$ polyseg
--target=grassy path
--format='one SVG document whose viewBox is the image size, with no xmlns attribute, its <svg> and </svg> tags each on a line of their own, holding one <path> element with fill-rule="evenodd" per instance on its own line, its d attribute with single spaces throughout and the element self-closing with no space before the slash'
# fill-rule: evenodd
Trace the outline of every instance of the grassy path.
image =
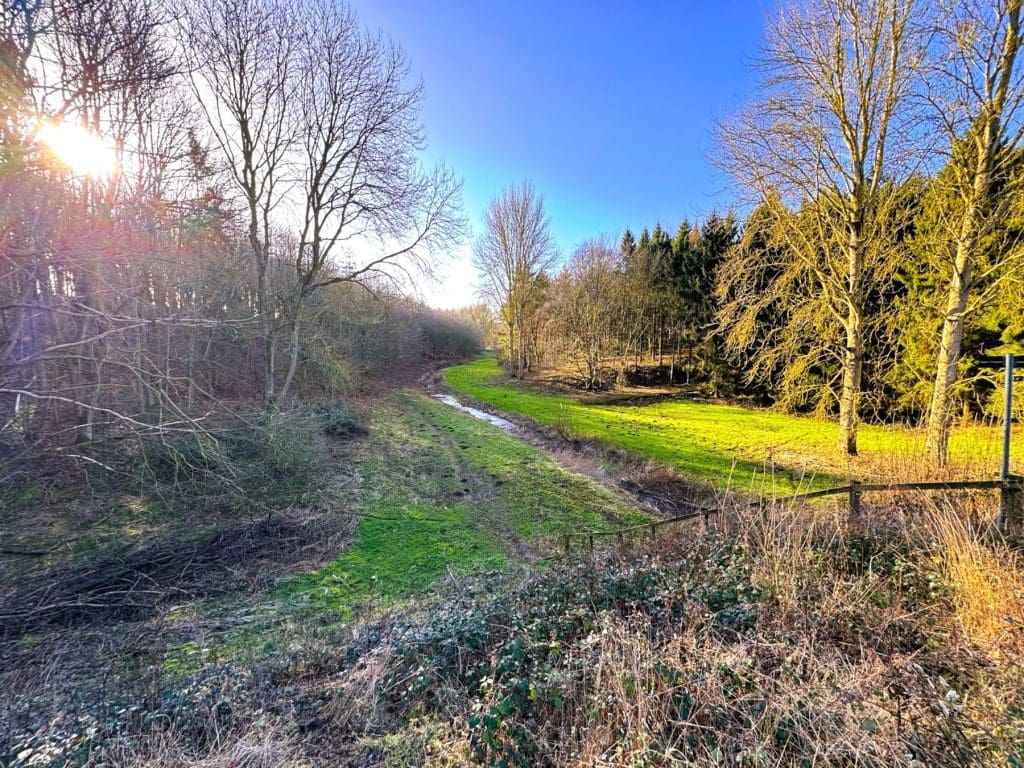
<svg viewBox="0 0 1024 768">
<path fill-rule="evenodd" d="M 524 415 L 545 424 L 568 423 L 576 435 L 599 439 L 669 465 L 686 477 L 725 487 L 784 493 L 832 485 L 848 477 L 868 478 L 921 475 L 923 436 L 917 431 L 895 427 L 863 426 L 860 432 L 861 455 L 853 458 L 840 457 L 835 450 L 838 426 L 829 421 L 728 405 L 682 400 L 668 400 L 645 405 L 602 405 L 581 403 L 569 396 L 546 393 L 497 378 L 499 371 L 494 358 L 484 358 L 445 370 L 444 379 L 451 388 L 478 401 L 508 413 Z M 961 473 L 994 474 L 998 465 L 999 439 L 996 428 L 973 427 L 954 431 L 950 452 Z M 1013 463 L 1018 471 L 1024 471 L 1024 447 L 1017 437 Z"/>
<path fill-rule="evenodd" d="M 356 463 L 363 479 L 358 508 L 363 514 L 349 548 L 321 570 L 288 580 L 278 590 L 278 598 L 309 603 L 315 608 L 345 611 L 370 598 L 393 600 L 424 591 L 449 572 L 454 574 L 501 570 L 518 561 L 534 559 L 548 540 L 562 532 L 613 527 L 647 519 L 598 484 L 562 471 L 545 453 L 512 436 L 426 396 L 410 392 L 398 392 L 375 411 L 368 441 Z"/>
</svg>

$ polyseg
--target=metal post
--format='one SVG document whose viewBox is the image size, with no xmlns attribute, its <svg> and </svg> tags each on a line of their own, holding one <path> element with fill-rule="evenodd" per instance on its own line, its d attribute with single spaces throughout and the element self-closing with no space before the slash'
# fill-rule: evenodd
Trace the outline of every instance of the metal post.
<svg viewBox="0 0 1024 768">
<path fill-rule="evenodd" d="M 1003 441 L 1002 464 L 1000 476 L 1002 480 L 1008 480 L 1010 476 L 1010 457 L 1011 429 L 1013 410 L 1013 382 L 1015 366 L 1015 354 L 1007 353 L 1005 357 L 1005 392 L 1003 422 Z"/>
<path fill-rule="evenodd" d="M 1005 372 L 1003 442 L 1002 464 L 1000 474 L 1003 485 L 1000 492 L 1000 512 L 997 524 L 1001 531 L 1014 536 L 1024 531 L 1024 488 L 1019 481 L 1011 479 L 1010 466 L 1011 433 L 1013 410 L 1013 382 L 1016 359 L 1014 354 L 1008 353 L 1005 357 Z"/>
</svg>

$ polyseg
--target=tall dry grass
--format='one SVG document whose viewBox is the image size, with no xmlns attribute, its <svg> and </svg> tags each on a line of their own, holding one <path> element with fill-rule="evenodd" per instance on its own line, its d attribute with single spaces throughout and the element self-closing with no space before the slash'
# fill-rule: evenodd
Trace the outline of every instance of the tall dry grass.
<svg viewBox="0 0 1024 768">
<path fill-rule="evenodd" d="M 989 657 L 995 659 L 1021 659 L 1024 655 L 1024 573 L 1019 553 L 1008 548 L 992 533 L 991 526 L 982 526 L 970 517 L 964 515 L 947 499 L 938 499 L 928 506 L 926 519 L 935 539 L 935 553 L 950 589 L 956 620 L 965 637 Z"/>
<path fill-rule="evenodd" d="M 908 765 L 896 734 L 896 723 L 882 703 L 873 701 L 873 692 L 886 683 L 887 667 L 876 655 L 853 661 L 837 653 L 755 637 L 733 642 L 702 630 L 698 622 L 684 626 L 667 644 L 649 642 L 657 633 L 647 620 L 625 620 L 606 616 L 593 640 L 597 654 L 588 674 L 572 692 L 572 724 L 553 747 L 553 765 L 601 767 L 646 765 L 735 766 L 799 765 L 804 766 Z"/>
</svg>

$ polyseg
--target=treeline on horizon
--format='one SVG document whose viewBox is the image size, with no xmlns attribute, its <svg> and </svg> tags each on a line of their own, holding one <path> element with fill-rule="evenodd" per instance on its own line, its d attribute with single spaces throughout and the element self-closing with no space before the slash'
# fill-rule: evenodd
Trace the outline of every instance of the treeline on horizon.
<svg viewBox="0 0 1024 768">
<path fill-rule="evenodd" d="M 514 185 L 493 198 L 473 253 L 491 303 L 501 320 L 503 352 L 510 374 L 520 377 L 537 364 L 572 364 L 586 387 L 605 387 L 652 361 L 671 379 L 698 377 L 716 395 L 748 395 L 793 411 L 813 411 L 839 418 L 841 452 L 857 453 L 857 425 L 866 419 L 925 423 L 929 456 L 945 464 L 950 430 L 956 419 L 970 419 L 1002 412 L 1002 390 L 978 364 L 980 357 L 1022 350 L 1024 339 L 1024 70 L 1019 54 L 1023 44 L 1020 1 L 817 0 L 789 5 L 769 22 L 757 66 L 758 82 L 747 103 L 718 125 L 713 138 L 713 162 L 732 177 L 750 213 L 740 227 L 732 214 L 711 216 L 697 226 L 684 221 L 672 236 L 659 226 L 616 244 L 597 238 L 578 247 L 563 270 L 558 270 L 542 199 L 530 184 Z M 1024 395 L 1014 409 L 1024 413 Z"/>
<path fill-rule="evenodd" d="M 786 294 L 770 283 L 783 261 L 783 253 L 771 251 L 770 220 L 763 204 L 741 225 L 733 213 L 713 213 L 698 224 L 684 218 L 672 236 L 658 223 L 641 231 L 638 239 L 628 227 L 618 243 L 602 237 L 580 244 L 563 266 L 538 274 L 524 338 L 524 375 L 543 366 L 569 366 L 585 390 L 604 390 L 623 383 L 690 383 L 719 398 L 745 398 L 791 411 L 835 416 L 840 365 L 829 356 L 836 339 L 813 333 L 814 327 L 825 329 L 828 323 L 798 325 Z M 931 179 L 914 179 L 906 201 L 916 212 L 900 237 L 905 256 L 872 297 L 872 341 L 865 360 L 864 415 L 869 421 L 918 423 L 927 415 L 939 338 L 939 282 L 930 272 L 934 262 L 924 244 L 933 215 L 925 209 Z M 972 313 L 966 323 L 960 365 L 964 381 L 956 399 L 962 421 L 1002 415 L 1002 372 L 978 366 L 980 359 L 1011 352 L 1024 353 L 1024 300 L 1007 280 L 982 312 Z M 514 333 L 491 331 L 510 375 L 517 375 Z M 1006 222 L 995 241 L 1014 242 L 1023 220 Z M 772 349 L 772 339 L 788 333 L 795 343 L 785 349 Z M 1024 394 L 1014 396 L 1016 417 L 1024 413 Z"/>
</svg>

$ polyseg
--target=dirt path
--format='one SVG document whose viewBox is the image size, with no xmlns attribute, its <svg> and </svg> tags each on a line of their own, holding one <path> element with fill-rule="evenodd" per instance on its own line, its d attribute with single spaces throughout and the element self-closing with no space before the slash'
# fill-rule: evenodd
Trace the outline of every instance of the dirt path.
<svg viewBox="0 0 1024 768">
<path fill-rule="evenodd" d="M 452 468 L 452 472 L 463 490 L 459 492 L 460 500 L 493 502 L 498 496 L 487 477 L 462 457 L 457 449 L 458 445 L 455 438 L 430 420 L 425 419 L 435 443 L 440 447 Z M 527 562 L 534 563 L 540 560 L 541 556 L 510 528 L 502 515 L 487 514 L 487 528 L 492 531 L 499 532 L 499 536 L 507 545 L 514 556 Z M 485 510 L 490 509 L 490 504 L 480 504 L 477 508 Z"/>
<path fill-rule="evenodd" d="M 445 384 L 440 371 L 431 371 L 417 382 L 429 394 L 447 405 L 499 427 L 546 453 L 562 470 L 594 481 L 642 511 L 656 517 L 673 517 L 704 506 L 717 495 L 716 491 L 704 485 L 687 481 L 668 468 L 595 440 L 565 439 L 553 429 L 523 417 L 501 412 L 454 391 Z"/>
</svg>

